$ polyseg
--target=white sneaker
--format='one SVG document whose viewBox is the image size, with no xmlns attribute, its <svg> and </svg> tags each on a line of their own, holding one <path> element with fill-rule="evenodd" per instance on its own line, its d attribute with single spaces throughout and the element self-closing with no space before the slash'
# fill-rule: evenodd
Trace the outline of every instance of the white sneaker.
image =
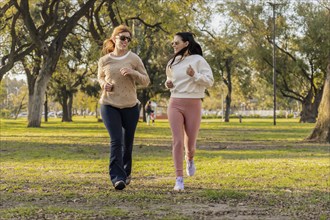
<svg viewBox="0 0 330 220">
<path fill-rule="evenodd" d="M 183 177 L 178 177 L 177 176 L 176 181 L 174 188 L 175 191 L 183 191 L 184 189 Z"/>
<path fill-rule="evenodd" d="M 186 163 L 186 171 L 188 176 L 193 176 L 195 174 L 196 170 L 196 168 L 193 160 L 189 161 L 187 158 Z"/>
</svg>

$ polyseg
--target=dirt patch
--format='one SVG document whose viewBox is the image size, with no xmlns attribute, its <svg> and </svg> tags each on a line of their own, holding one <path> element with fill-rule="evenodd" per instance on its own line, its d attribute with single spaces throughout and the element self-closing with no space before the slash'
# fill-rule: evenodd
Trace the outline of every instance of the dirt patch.
<svg viewBox="0 0 330 220">
<path fill-rule="evenodd" d="M 263 219 L 282 220 L 289 219 L 289 216 L 278 215 L 272 214 L 272 211 L 268 209 L 264 209 L 256 207 L 253 207 L 241 204 L 237 204 L 236 206 L 231 206 L 225 203 L 213 203 L 204 205 L 202 204 L 195 204 L 191 205 L 183 204 L 177 206 L 177 212 L 181 212 L 185 215 L 190 217 L 192 219 L 225 219 L 248 220 Z"/>
</svg>

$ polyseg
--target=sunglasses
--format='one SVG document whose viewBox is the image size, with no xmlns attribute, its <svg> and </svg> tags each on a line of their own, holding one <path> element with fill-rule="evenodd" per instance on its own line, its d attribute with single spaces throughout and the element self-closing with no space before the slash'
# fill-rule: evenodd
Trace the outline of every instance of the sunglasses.
<svg viewBox="0 0 330 220">
<path fill-rule="evenodd" d="M 171 43 L 172 46 L 177 45 L 179 45 L 181 42 L 174 41 L 172 42 Z"/>
<path fill-rule="evenodd" d="M 126 41 L 129 42 L 132 40 L 130 37 L 122 36 L 118 36 L 118 38 L 122 41 L 128 40 Z"/>
</svg>

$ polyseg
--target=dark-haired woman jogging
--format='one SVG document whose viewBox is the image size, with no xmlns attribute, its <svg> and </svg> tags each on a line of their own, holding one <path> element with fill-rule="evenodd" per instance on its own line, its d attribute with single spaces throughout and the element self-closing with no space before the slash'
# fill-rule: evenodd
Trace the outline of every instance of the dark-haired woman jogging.
<svg viewBox="0 0 330 220">
<path fill-rule="evenodd" d="M 168 108 L 168 117 L 172 133 L 172 153 L 176 174 L 176 180 L 174 188 L 175 192 L 184 190 L 183 173 L 183 159 L 185 156 L 186 164 L 186 172 L 188 176 L 194 176 L 196 169 L 194 158 L 197 138 L 201 121 L 201 99 L 204 97 L 205 89 L 212 86 L 214 81 L 212 71 L 209 65 L 203 57 L 201 46 L 196 42 L 192 33 L 188 32 L 180 32 L 175 34 L 172 44 L 174 51 L 174 56 L 169 61 L 166 68 L 167 79 L 164 85 L 170 89 L 171 95 Z"/>
</svg>

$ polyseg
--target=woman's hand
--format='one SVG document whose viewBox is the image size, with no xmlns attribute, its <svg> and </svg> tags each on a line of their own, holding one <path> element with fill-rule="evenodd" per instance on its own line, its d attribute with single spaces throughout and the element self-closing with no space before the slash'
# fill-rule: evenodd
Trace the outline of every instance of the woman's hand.
<svg viewBox="0 0 330 220">
<path fill-rule="evenodd" d="M 120 69 L 120 73 L 124 76 L 129 75 L 131 75 L 135 73 L 135 70 L 134 70 L 130 68 L 125 67 Z"/>
<path fill-rule="evenodd" d="M 109 83 L 106 83 L 104 88 L 106 92 L 111 92 L 113 89 L 113 84 Z"/>
<path fill-rule="evenodd" d="M 191 66 L 190 64 L 186 71 L 187 75 L 191 76 L 192 78 L 194 76 L 195 72 L 193 68 Z"/>
<path fill-rule="evenodd" d="M 166 83 L 166 87 L 169 88 L 169 89 L 174 87 L 173 82 L 171 80 L 167 80 Z"/>
</svg>

